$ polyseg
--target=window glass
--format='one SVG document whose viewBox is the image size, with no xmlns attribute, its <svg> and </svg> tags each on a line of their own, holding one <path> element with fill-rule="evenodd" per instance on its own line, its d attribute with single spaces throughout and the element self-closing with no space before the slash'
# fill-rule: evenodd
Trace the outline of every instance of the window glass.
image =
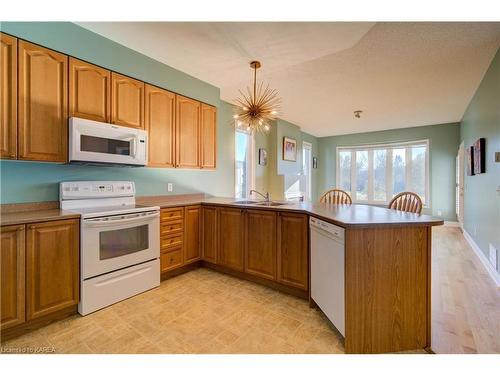
<svg viewBox="0 0 500 375">
<path fill-rule="evenodd" d="M 380 150 L 373 150 L 373 197 L 374 201 L 387 201 L 386 188 L 386 174 L 387 152 L 384 148 Z"/>
<path fill-rule="evenodd" d="M 342 150 L 339 154 L 339 160 L 340 172 L 339 170 L 340 179 L 339 188 L 350 193 L 351 189 L 351 151 L 343 152 Z"/>
<path fill-rule="evenodd" d="M 426 165 L 426 147 L 423 146 L 411 147 L 411 180 L 410 182 L 411 190 L 416 193 L 420 196 L 423 202 L 425 202 L 425 197 Z"/>
<path fill-rule="evenodd" d="M 394 196 L 401 192 L 406 190 L 406 164 L 405 162 L 406 152 L 404 148 L 399 149 L 392 149 L 392 170 L 393 192 L 393 196 Z"/>
<path fill-rule="evenodd" d="M 368 199 L 368 151 L 356 151 L 356 200 L 361 201 Z"/>
<path fill-rule="evenodd" d="M 236 131 L 235 140 L 235 198 L 246 198 L 249 192 L 250 174 L 249 176 L 250 166 L 250 158 L 249 151 L 250 135 L 244 132 Z"/>
</svg>

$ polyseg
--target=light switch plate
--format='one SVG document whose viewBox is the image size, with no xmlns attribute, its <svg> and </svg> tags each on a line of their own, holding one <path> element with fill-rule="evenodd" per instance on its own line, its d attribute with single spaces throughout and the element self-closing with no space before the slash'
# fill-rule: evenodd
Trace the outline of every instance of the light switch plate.
<svg viewBox="0 0 500 375">
<path fill-rule="evenodd" d="M 173 185 L 172 183 L 168 183 L 167 186 L 167 190 L 168 192 L 172 192 L 173 190 Z"/>
</svg>

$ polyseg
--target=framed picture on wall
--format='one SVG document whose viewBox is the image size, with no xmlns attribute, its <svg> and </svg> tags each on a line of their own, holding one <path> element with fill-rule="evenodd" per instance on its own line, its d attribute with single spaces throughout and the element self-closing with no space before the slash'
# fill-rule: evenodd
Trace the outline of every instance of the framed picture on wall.
<svg viewBox="0 0 500 375">
<path fill-rule="evenodd" d="M 266 149 L 262 148 L 260 148 L 259 151 L 259 165 L 264 166 L 268 165 L 267 164 L 267 153 Z"/>
<path fill-rule="evenodd" d="M 313 157 L 312 160 L 312 165 L 314 169 L 317 169 L 318 165 L 317 167 L 317 157 Z"/>
<path fill-rule="evenodd" d="M 467 162 L 466 161 L 467 167 L 467 175 L 469 176 L 473 176 L 474 174 L 474 168 L 473 161 L 474 153 L 473 146 L 471 146 L 466 148 L 466 152 Z"/>
<path fill-rule="evenodd" d="M 483 173 L 485 173 L 485 138 L 479 138 L 473 145 L 473 164 L 474 168 L 473 173 L 475 175 Z"/>
<path fill-rule="evenodd" d="M 297 159 L 297 141 L 294 139 L 286 137 L 283 137 L 283 160 L 290 161 L 294 161 L 294 163 Z"/>
</svg>

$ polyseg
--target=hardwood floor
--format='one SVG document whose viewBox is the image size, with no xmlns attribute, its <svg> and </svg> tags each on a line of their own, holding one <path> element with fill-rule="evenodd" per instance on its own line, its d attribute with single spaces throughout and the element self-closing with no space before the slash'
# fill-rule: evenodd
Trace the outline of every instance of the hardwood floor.
<svg viewBox="0 0 500 375">
<path fill-rule="evenodd" d="M 2 352 L 27 352 L 41 348 L 49 353 L 340 353 L 345 352 L 342 341 L 319 311 L 309 308 L 307 302 L 247 281 L 241 280 L 206 269 L 199 269 L 162 282 L 160 287 L 116 304 L 86 317 L 74 316 L 2 344 Z M 432 330 L 432 349 L 437 353 L 500 353 L 500 290 L 497 289 L 457 228 L 441 227 L 433 229 Z"/>
<path fill-rule="evenodd" d="M 432 283 L 432 349 L 437 353 L 500 353 L 500 288 L 496 287 L 477 257 L 464 238 L 459 228 L 449 227 L 435 227 L 433 230 Z"/>
</svg>

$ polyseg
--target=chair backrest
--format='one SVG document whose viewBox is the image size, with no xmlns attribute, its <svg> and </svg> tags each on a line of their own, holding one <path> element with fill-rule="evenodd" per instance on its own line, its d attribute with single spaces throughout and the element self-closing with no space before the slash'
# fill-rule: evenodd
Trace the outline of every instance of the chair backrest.
<svg viewBox="0 0 500 375">
<path fill-rule="evenodd" d="M 323 195 L 320 199 L 321 204 L 322 203 L 341 204 L 352 204 L 352 200 L 348 193 L 342 190 L 338 189 L 332 189 L 323 194 Z"/>
<path fill-rule="evenodd" d="M 420 214 L 423 206 L 421 198 L 415 193 L 411 192 L 401 192 L 394 197 L 390 202 L 388 206 L 389 209 L 393 209 L 403 211 L 416 213 Z"/>
</svg>

